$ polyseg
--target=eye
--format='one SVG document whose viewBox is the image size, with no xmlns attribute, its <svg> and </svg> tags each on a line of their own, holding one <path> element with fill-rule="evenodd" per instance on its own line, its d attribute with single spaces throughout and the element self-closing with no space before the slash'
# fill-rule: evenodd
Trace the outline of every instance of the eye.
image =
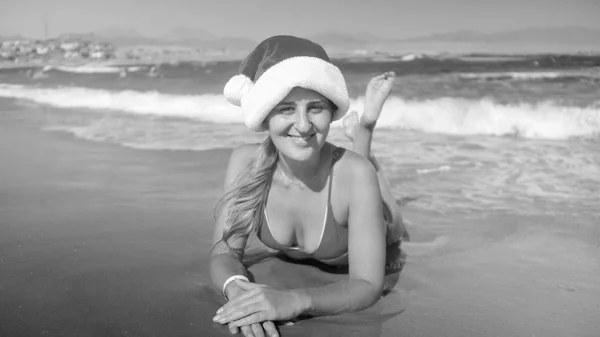
<svg viewBox="0 0 600 337">
<path fill-rule="evenodd" d="M 320 113 L 325 110 L 327 110 L 327 105 L 323 103 L 319 103 L 309 106 L 309 113 L 316 114 Z"/>
<path fill-rule="evenodd" d="M 287 114 L 294 113 L 295 111 L 295 109 L 291 106 L 283 106 L 285 107 L 280 107 L 275 110 L 279 113 Z"/>
</svg>

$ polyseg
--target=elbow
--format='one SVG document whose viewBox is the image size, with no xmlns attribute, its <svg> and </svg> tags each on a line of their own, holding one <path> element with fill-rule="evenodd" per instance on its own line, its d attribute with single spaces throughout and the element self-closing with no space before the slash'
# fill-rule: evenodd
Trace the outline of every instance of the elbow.
<svg viewBox="0 0 600 337">
<path fill-rule="evenodd" d="M 376 287 L 374 286 L 372 290 L 369 293 L 367 297 L 366 304 L 364 308 L 365 309 L 366 309 L 372 306 L 378 302 L 381 298 L 383 294 L 383 290 L 382 287 Z"/>
<path fill-rule="evenodd" d="M 369 308 L 378 302 L 383 294 L 383 284 L 377 284 L 364 280 L 359 280 L 362 284 L 363 291 L 361 291 L 361 295 L 359 300 L 357 301 L 353 311 L 359 311 L 364 310 Z"/>
</svg>

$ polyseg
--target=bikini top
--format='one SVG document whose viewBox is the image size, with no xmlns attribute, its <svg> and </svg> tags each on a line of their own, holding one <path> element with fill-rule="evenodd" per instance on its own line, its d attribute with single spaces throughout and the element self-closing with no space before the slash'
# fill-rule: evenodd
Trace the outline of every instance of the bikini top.
<svg viewBox="0 0 600 337">
<path fill-rule="evenodd" d="M 325 207 L 325 214 L 321 228 L 321 233 L 319 242 L 315 248 L 307 249 L 296 243 L 289 246 L 283 245 L 277 242 L 272 234 L 266 204 L 264 208 L 265 222 L 266 226 L 261 226 L 258 237 L 263 243 L 270 248 L 283 252 L 287 255 L 294 258 L 312 258 L 328 264 L 340 264 L 347 263 L 348 239 L 348 230 L 337 223 L 331 210 L 331 205 L 330 198 L 332 186 L 333 166 L 342 156 L 345 151 L 344 148 L 338 147 L 333 150 L 328 180 L 327 201 Z"/>
</svg>

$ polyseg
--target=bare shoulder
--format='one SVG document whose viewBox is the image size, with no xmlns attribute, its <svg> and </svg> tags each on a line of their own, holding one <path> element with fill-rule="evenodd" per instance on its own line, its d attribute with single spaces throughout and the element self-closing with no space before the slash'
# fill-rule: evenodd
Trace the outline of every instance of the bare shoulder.
<svg viewBox="0 0 600 337">
<path fill-rule="evenodd" d="M 359 154 L 350 150 L 346 150 L 342 156 L 334 166 L 332 199 L 337 200 L 337 205 L 343 209 L 347 209 L 353 201 L 360 200 L 372 192 L 377 193 L 379 188 L 376 170 L 369 160 Z"/>
<path fill-rule="evenodd" d="M 353 181 L 358 178 L 367 178 L 370 176 L 376 176 L 376 171 L 374 167 L 370 161 L 366 158 L 356 153 L 351 150 L 346 149 L 343 156 L 339 160 L 336 164 L 335 168 L 339 173 L 341 178 Z"/>
</svg>

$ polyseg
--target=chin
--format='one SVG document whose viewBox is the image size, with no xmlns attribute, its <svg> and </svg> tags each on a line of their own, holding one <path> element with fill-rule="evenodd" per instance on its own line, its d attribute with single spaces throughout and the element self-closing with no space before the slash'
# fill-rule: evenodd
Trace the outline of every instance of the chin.
<svg viewBox="0 0 600 337">
<path fill-rule="evenodd" d="M 310 160 L 314 155 L 315 153 L 319 153 L 317 149 L 309 148 L 306 149 L 301 150 L 295 149 L 287 149 L 283 151 L 281 151 L 284 155 L 291 159 L 295 161 L 301 162 Z"/>
</svg>

